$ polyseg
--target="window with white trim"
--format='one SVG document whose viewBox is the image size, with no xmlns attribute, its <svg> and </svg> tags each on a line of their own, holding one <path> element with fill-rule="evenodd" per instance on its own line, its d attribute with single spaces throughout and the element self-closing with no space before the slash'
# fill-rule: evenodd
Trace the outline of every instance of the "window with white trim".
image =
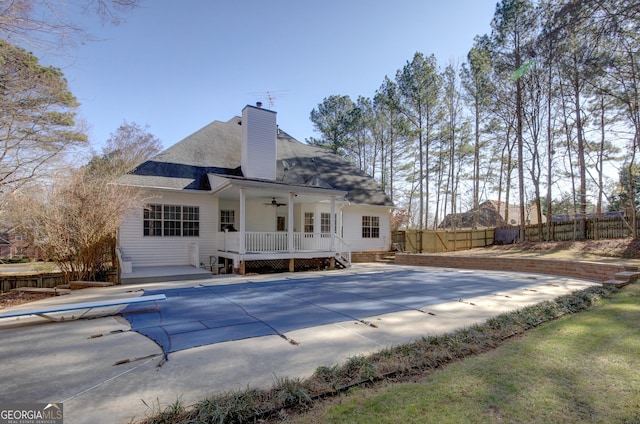
<svg viewBox="0 0 640 424">
<path fill-rule="evenodd" d="M 196 237 L 199 236 L 199 207 L 193 206 L 182 206 L 182 236 L 192 236 Z"/>
<path fill-rule="evenodd" d="M 190 237 L 199 237 L 199 206 L 194 206 L 150 204 L 144 208 L 143 217 L 143 236 L 162 236 L 173 237 L 177 236 Z"/>
<path fill-rule="evenodd" d="M 331 214 L 326 212 L 322 212 L 321 215 L 321 233 L 324 234 L 329 234 L 331 230 Z M 338 216 L 334 215 L 334 218 L 336 226 L 336 231 L 335 231 L 337 234 L 337 217 Z"/>
<path fill-rule="evenodd" d="M 380 238 L 380 225 L 378 216 L 362 216 L 362 238 Z"/>
<path fill-rule="evenodd" d="M 331 217 L 330 213 L 321 212 L 321 233 L 326 234 L 330 233 L 330 223 Z"/>
<path fill-rule="evenodd" d="M 304 217 L 304 232 L 307 233 L 313 233 L 314 231 L 314 213 L 312 212 L 305 212 Z"/>
<path fill-rule="evenodd" d="M 162 205 L 151 204 L 144 207 L 144 217 L 143 232 L 144 236 L 162 236 Z"/>
<path fill-rule="evenodd" d="M 220 230 L 223 231 L 226 229 L 233 231 L 235 231 L 235 210 L 220 210 Z"/>
<path fill-rule="evenodd" d="M 181 206 L 173 205 L 163 205 L 163 236 L 181 236 Z"/>
</svg>

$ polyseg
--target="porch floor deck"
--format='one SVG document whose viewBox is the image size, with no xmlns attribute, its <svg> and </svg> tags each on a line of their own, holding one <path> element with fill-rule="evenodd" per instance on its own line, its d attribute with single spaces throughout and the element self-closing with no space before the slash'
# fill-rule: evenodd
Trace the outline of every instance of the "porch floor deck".
<svg viewBox="0 0 640 424">
<path fill-rule="evenodd" d="M 207 270 L 188 265 L 177 265 L 175 266 L 149 266 L 133 267 L 133 273 L 125 274 L 121 277 L 121 284 L 130 284 L 154 282 L 178 281 L 191 280 L 208 279 L 213 277 L 212 273 Z"/>
</svg>

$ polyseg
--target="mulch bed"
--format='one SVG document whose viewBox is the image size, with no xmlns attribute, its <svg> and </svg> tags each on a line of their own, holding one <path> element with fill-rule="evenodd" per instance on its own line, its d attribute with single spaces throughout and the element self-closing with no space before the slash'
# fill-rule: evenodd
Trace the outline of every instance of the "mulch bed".
<svg viewBox="0 0 640 424">
<path fill-rule="evenodd" d="M 0 309 L 20 305 L 26 303 L 49 298 L 51 297 L 51 295 L 45 294 L 36 293 L 14 292 L 0 292 Z"/>
</svg>

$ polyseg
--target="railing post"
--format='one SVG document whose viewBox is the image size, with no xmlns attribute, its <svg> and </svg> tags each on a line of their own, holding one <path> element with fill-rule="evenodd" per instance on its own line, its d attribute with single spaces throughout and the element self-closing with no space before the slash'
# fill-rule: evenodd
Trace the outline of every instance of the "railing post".
<svg viewBox="0 0 640 424">
<path fill-rule="evenodd" d="M 294 193 L 289 191 L 288 198 L 288 214 L 287 221 L 288 219 L 287 234 L 287 248 L 289 253 L 293 253 L 295 249 L 294 238 Z"/>
</svg>

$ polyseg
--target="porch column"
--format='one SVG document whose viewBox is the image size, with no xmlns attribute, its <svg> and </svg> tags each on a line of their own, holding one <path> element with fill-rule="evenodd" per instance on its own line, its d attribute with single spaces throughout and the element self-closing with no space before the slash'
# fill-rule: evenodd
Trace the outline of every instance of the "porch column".
<svg viewBox="0 0 640 424">
<path fill-rule="evenodd" d="M 239 254 L 246 254 L 246 242 L 245 238 L 246 228 L 246 194 L 244 188 L 239 188 L 240 206 L 239 235 Z"/>
<path fill-rule="evenodd" d="M 331 196 L 331 202 L 330 225 L 330 250 L 335 253 L 335 236 L 336 224 L 335 220 L 336 212 L 336 201 L 335 196 Z"/>
<path fill-rule="evenodd" d="M 287 229 L 288 251 L 290 253 L 294 252 L 295 249 L 294 238 L 294 193 L 289 191 L 288 200 L 288 214 L 287 221 L 288 219 Z"/>
</svg>

